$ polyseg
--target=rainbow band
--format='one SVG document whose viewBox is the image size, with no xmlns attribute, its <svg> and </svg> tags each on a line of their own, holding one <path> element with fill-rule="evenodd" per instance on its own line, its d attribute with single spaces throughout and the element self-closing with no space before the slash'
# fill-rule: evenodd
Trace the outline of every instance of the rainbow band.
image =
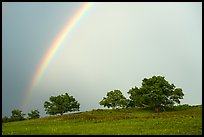
<svg viewBox="0 0 204 137">
<path fill-rule="evenodd" d="M 91 6 L 93 4 L 88 2 L 89 3 L 84 3 L 82 6 L 72 18 L 68 22 L 68 23 L 64 29 L 56 39 L 49 49 L 46 53 L 41 62 L 35 73 L 28 90 L 30 90 L 26 93 L 28 94 L 32 93 L 31 92 L 36 86 L 40 80 L 43 75 L 43 74 L 51 61 L 53 57 L 59 48 L 63 41 L 67 36 L 72 31 L 74 27 L 80 19 Z M 26 97 L 27 99 L 29 95 L 26 95 Z"/>
</svg>

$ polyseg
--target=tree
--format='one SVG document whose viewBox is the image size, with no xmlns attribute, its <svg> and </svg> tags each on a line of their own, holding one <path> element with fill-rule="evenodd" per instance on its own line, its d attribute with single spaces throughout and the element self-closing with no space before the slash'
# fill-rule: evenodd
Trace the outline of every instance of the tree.
<svg viewBox="0 0 204 137">
<path fill-rule="evenodd" d="M 16 109 L 12 110 L 11 114 L 12 113 L 11 117 L 11 121 L 18 121 L 25 120 L 24 115 L 26 114 L 23 114 L 21 110 L 17 109 Z"/>
<path fill-rule="evenodd" d="M 172 106 L 176 103 L 180 104 L 180 99 L 183 99 L 184 94 L 183 93 L 181 88 L 176 88 L 174 84 L 170 84 L 169 82 L 165 80 L 165 77 L 159 76 L 153 76 L 153 77 L 148 79 L 146 78 L 143 79 L 141 88 L 135 87 L 129 90 L 128 94 L 130 94 L 130 98 L 132 107 L 136 107 L 134 106 L 141 107 L 147 107 L 154 108 L 156 112 L 160 111 L 161 108 L 167 106 Z"/>
<path fill-rule="evenodd" d="M 5 116 L 2 118 L 2 123 L 10 122 L 11 121 L 9 117 Z"/>
<path fill-rule="evenodd" d="M 128 94 L 130 94 L 130 98 L 129 96 L 130 99 L 128 103 L 128 106 L 131 107 L 143 107 L 143 104 L 141 102 L 142 99 L 141 98 L 143 94 L 144 93 L 140 92 L 140 89 L 139 91 L 138 87 L 135 86 L 135 87 L 129 90 Z"/>
<path fill-rule="evenodd" d="M 37 109 L 35 110 L 31 110 L 30 114 L 29 112 L 28 115 L 28 119 L 35 119 L 40 117 L 40 116 L 39 112 L 40 113 Z"/>
<path fill-rule="evenodd" d="M 79 107 L 80 105 L 73 96 L 69 96 L 68 93 L 65 93 L 65 95 L 51 96 L 49 100 L 51 101 L 49 102 L 50 101 L 45 101 L 44 106 L 46 113 L 47 114 L 54 115 L 59 114 L 63 115 L 63 113 L 75 111 L 79 111 Z"/>
<path fill-rule="evenodd" d="M 123 96 L 121 91 L 119 90 L 112 90 L 114 91 L 107 92 L 107 97 L 103 97 L 103 98 L 99 103 L 99 104 L 104 106 L 105 108 L 107 105 L 108 109 L 110 107 L 114 108 L 118 106 L 119 107 L 125 107 L 126 105 L 126 101 L 127 101 L 125 97 Z"/>
</svg>

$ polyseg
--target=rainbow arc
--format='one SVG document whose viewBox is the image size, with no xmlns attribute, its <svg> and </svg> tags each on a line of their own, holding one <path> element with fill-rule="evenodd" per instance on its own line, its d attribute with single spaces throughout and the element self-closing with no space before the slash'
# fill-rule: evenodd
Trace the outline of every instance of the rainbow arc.
<svg viewBox="0 0 204 137">
<path fill-rule="evenodd" d="M 88 10 L 88 9 L 94 4 L 90 2 L 86 2 L 86 4 L 85 2 L 68 22 L 63 30 L 58 36 L 48 50 L 42 59 L 42 62 L 41 60 L 40 64 L 35 72 L 35 73 L 30 84 L 27 92 L 26 92 L 27 94 L 25 98 L 28 100 L 29 97 L 31 93 L 37 85 L 42 77 L 46 69 L 50 63 L 57 51 L 59 49 L 63 42 L 66 37 L 68 37 L 71 32 L 76 25 L 82 17 Z M 23 102 L 26 103 L 26 102 L 27 101 Z"/>
</svg>

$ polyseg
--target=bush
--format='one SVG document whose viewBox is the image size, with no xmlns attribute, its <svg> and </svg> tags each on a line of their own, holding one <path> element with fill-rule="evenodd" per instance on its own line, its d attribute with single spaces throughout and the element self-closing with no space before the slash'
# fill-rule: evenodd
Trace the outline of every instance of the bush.
<svg viewBox="0 0 204 137">
<path fill-rule="evenodd" d="M 168 106 L 164 107 L 164 111 L 176 111 L 189 109 L 191 106 L 188 104 L 182 104 L 184 105 L 172 106 Z"/>
<path fill-rule="evenodd" d="M 5 116 L 2 118 L 2 123 L 6 123 L 11 121 L 11 119 L 9 117 Z"/>
</svg>

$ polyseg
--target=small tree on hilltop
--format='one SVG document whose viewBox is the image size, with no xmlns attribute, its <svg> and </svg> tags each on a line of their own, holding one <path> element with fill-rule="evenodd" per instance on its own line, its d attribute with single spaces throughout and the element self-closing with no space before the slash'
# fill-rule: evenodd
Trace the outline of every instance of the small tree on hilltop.
<svg viewBox="0 0 204 137">
<path fill-rule="evenodd" d="M 39 115 L 40 112 L 37 110 L 33 110 L 29 113 L 28 114 L 28 119 L 35 119 L 40 117 L 40 113 Z"/>
<path fill-rule="evenodd" d="M 134 107 L 136 106 L 139 107 L 143 107 L 147 106 L 155 109 L 156 112 L 160 111 L 160 108 L 166 106 L 172 106 L 176 103 L 180 104 L 180 99 L 183 99 L 184 94 L 183 93 L 181 88 L 176 88 L 174 84 L 171 84 L 167 81 L 166 81 L 164 77 L 160 76 L 153 76 L 153 77 L 148 79 L 146 78 L 143 79 L 141 88 L 139 88 L 135 87 L 129 90 L 128 94 L 130 94 L 130 98 L 131 102 L 130 104 Z"/>
<path fill-rule="evenodd" d="M 59 114 L 63 115 L 63 113 L 75 111 L 79 111 L 79 107 L 80 105 L 73 96 L 69 96 L 68 93 L 65 93 L 65 95 L 52 96 L 50 97 L 50 101 L 45 101 L 44 106 L 46 113 L 47 114 L 54 115 Z"/>
<path fill-rule="evenodd" d="M 24 115 L 26 114 L 23 114 L 21 110 L 17 109 L 13 109 L 15 110 L 12 110 L 11 114 L 12 112 L 12 114 L 10 118 L 11 121 L 18 121 L 25 120 Z"/>
<path fill-rule="evenodd" d="M 114 108 L 118 106 L 119 107 L 125 107 L 126 105 L 126 98 L 123 96 L 121 91 L 119 90 L 114 90 L 112 91 L 111 91 L 107 93 L 107 97 L 104 97 L 99 103 L 99 104 L 104 106 L 105 108 L 107 105 L 108 109 L 110 107 Z"/>
<path fill-rule="evenodd" d="M 11 121 L 9 117 L 5 116 L 2 118 L 2 123 L 10 122 Z"/>
</svg>

